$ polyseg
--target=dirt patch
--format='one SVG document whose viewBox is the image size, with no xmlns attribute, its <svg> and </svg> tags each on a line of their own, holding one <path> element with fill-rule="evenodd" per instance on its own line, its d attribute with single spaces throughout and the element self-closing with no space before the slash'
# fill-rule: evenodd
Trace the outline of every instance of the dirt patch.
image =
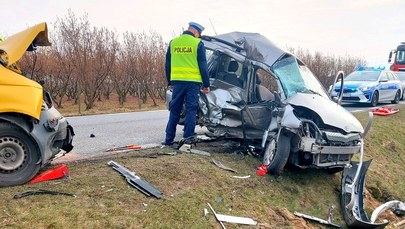
<svg viewBox="0 0 405 229">
<path fill-rule="evenodd" d="M 389 140 L 385 140 L 382 145 L 386 148 L 393 152 L 398 153 L 399 151 L 399 150 L 396 145 L 394 141 Z"/>
</svg>

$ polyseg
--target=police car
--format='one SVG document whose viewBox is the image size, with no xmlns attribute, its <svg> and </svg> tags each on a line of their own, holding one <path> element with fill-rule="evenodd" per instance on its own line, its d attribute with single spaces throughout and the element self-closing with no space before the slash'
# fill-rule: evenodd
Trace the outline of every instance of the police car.
<svg viewBox="0 0 405 229">
<path fill-rule="evenodd" d="M 399 102 L 402 94 L 402 90 L 401 83 L 395 74 L 385 69 L 385 67 L 359 67 L 358 69 L 350 74 L 344 79 L 343 94 L 342 101 L 352 103 L 365 103 L 371 106 L 377 106 L 378 103 L 383 102 L 390 102 L 396 104 Z M 341 85 L 339 81 L 335 86 L 334 90 L 331 94 L 332 98 L 336 98 L 341 90 Z"/>
</svg>

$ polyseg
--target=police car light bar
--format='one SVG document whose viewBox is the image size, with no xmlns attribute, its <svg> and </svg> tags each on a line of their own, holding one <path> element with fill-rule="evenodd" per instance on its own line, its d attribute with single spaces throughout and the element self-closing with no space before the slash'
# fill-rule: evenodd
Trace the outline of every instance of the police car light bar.
<svg viewBox="0 0 405 229">
<path fill-rule="evenodd" d="M 357 71 L 380 71 L 385 70 L 385 66 L 370 66 L 372 67 L 368 66 L 358 66 L 357 69 Z"/>
</svg>

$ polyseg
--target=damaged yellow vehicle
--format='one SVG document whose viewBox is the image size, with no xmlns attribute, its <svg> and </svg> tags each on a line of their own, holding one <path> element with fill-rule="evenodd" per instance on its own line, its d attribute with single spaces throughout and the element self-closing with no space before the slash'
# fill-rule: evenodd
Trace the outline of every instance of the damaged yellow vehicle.
<svg viewBox="0 0 405 229">
<path fill-rule="evenodd" d="M 0 187 L 22 184 L 25 183 L 35 176 L 41 167 L 44 166 L 59 153 L 62 151 L 69 152 L 72 150 L 72 139 L 74 135 L 73 129 L 68 123 L 66 119 L 57 111 L 53 105 L 51 97 L 38 83 L 22 75 L 22 71 L 18 66 L 17 61 L 28 51 L 35 51 L 37 46 L 50 46 L 48 39 L 47 27 L 46 23 L 41 23 L 9 37 L 3 41 L 0 41 Z"/>
</svg>

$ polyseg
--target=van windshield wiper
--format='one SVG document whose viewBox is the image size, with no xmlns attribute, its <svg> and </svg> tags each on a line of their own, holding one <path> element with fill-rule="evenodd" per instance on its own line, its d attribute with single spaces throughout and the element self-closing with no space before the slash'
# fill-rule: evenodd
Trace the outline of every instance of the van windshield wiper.
<svg viewBox="0 0 405 229">
<path fill-rule="evenodd" d="M 300 92 L 310 94 L 315 94 L 321 96 L 322 96 L 320 93 L 311 89 L 305 89 L 305 90 Z"/>
</svg>

